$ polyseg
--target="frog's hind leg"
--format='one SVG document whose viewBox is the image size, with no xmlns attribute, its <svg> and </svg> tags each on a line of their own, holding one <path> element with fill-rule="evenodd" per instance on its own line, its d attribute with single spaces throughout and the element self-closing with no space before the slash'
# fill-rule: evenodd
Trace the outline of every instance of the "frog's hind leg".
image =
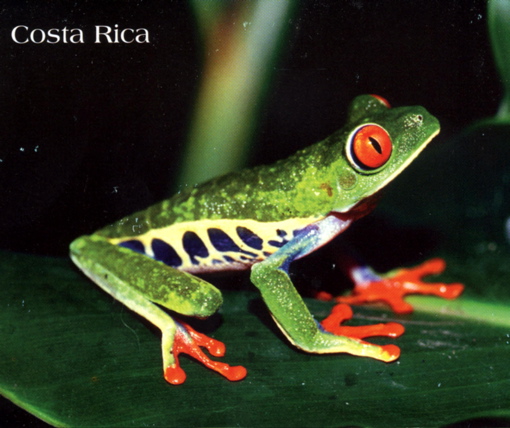
<svg viewBox="0 0 510 428">
<path fill-rule="evenodd" d="M 113 245 L 103 238 L 94 236 L 86 236 L 77 239 L 71 245 L 71 257 L 80 269 L 104 290 L 115 298 L 159 328 L 162 333 L 162 345 L 163 367 L 165 379 L 172 384 L 181 384 L 187 378 L 180 366 L 178 357 L 180 353 L 188 354 L 208 367 L 230 380 L 240 380 L 246 376 L 246 368 L 239 366 L 234 367 L 210 359 L 200 348 L 205 347 L 213 356 L 224 356 L 225 348 L 222 343 L 197 332 L 187 325 L 176 320 L 158 305 L 187 316 L 207 317 L 214 313 L 222 303 L 221 293 L 212 285 L 198 278 L 175 269 L 129 249 Z"/>
<path fill-rule="evenodd" d="M 455 299 L 462 293 L 464 286 L 458 283 L 447 284 L 442 282 L 429 283 L 423 281 L 422 277 L 429 275 L 437 275 L 444 271 L 446 265 L 444 259 L 436 258 L 427 261 L 418 266 L 406 269 L 402 268 L 383 275 L 377 274 L 367 266 L 354 264 L 348 268 L 348 272 L 355 284 L 352 295 L 336 297 L 335 300 L 340 303 L 354 304 L 353 305 L 376 302 L 382 302 L 388 304 L 395 313 L 403 314 L 412 312 L 413 308 L 410 304 L 404 301 L 404 296 L 412 294 L 432 295 L 447 299 Z"/>
<path fill-rule="evenodd" d="M 209 368 L 219 373 L 229 380 L 234 381 L 241 380 L 246 376 L 247 372 L 245 368 L 241 366 L 231 366 L 225 363 L 212 360 L 204 354 L 200 347 L 205 347 L 213 356 L 222 357 L 225 353 L 225 346 L 222 342 L 218 341 L 198 332 L 185 323 L 178 322 L 176 331 L 173 337 L 163 335 L 162 345 L 164 365 L 164 374 L 165 378 L 169 383 L 176 384 L 182 384 L 187 377 L 180 366 L 178 357 L 180 353 L 185 353 L 191 356 Z M 171 353 L 166 352 L 167 349 L 172 349 Z"/>
</svg>

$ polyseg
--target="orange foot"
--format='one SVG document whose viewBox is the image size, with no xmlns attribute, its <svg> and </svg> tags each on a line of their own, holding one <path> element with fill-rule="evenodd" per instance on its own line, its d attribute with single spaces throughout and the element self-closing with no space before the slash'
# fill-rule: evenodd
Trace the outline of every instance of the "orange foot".
<svg viewBox="0 0 510 428">
<path fill-rule="evenodd" d="M 378 336 L 397 337 L 403 334 L 405 330 L 402 325 L 394 322 L 362 326 L 342 326 L 339 324 L 353 317 L 353 312 L 349 305 L 341 303 L 333 307 L 331 314 L 321 322 L 321 326 L 327 331 L 334 334 L 358 339 L 362 339 L 368 337 Z M 386 345 L 380 347 L 388 357 L 383 361 L 393 361 L 399 357 L 400 353 L 400 349 L 394 345 Z"/>
<path fill-rule="evenodd" d="M 386 277 L 381 277 L 380 279 L 370 278 L 365 281 L 357 281 L 352 295 L 346 296 L 336 297 L 335 300 L 342 303 L 355 304 L 360 304 L 372 302 L 384 302 L 388 304 L 394 312 L 402 314 L 413 312 L 413 307 L 404 301 L 403 297 L 409 294 L 423 294 L 434 295 L 448 299 L 453 299 L 459 296 L 463 290 L 463 285 L 458 283 L 449 284 L 441 283 L 426 283 L 420 280 L 424 276 L 432 274 L 438 274 L 444 271 L 446 265 L 444 259 L 436 258 L 427 261 L 416 267 L 408 269 L 402 269 L 398 270 Z"/>
<path fill-rule="evenodd" d="M 186 375 L 184 371 L 180 366 L 178 356 L 182 353 L 187 354 L 199 361 L 207 367 L 217 372 L 226 378 L 231 381 L 236 381 L 241 380 L 246 377 L 247 371 L 243 366 L 233 366 L 212 360 L 204 354 L 200 347 L 204 347 L 213 355 L 219 357 L 224 356 L 226 348 L 223 343 L 198 332 L 186 323 L 179 323 L 175 336 L 172 351 L 175 361 L 175 363 L 167 367 L 164 374 L 165 380 L 170 383 L 176 385 L 181 384 L 186 380 Z"/>
</svg>

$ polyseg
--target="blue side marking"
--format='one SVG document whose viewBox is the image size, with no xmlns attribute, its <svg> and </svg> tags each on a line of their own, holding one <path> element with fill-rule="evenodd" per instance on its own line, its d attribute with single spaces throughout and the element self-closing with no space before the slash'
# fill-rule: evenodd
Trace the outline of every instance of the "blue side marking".
<svg viewBox="0 0 510 428">
<path fill-rule="evenodd" d="M 240 252 L 240 249 L 235 243 L 223 230 L 216 228 L 210 228 L 207 230 L 210 241 L 216 250 L 223 252 L 231 251 L 234 252 Z"/>
<path fill-rule="evenodd" d="M 319 230 L 318 225 L 312 224 L 300 229 L 293 231 L 294 237 L 288 241 L 283 238 L 283 244 L 289 244 L 269 257 L 270 258 L 279 255 L 276 257 L 284 257 L 279 269 L 282 270 L 288 274 L 291 262 L 297 259 L 302 254 L 306 254 L 315 247 L 316 234 L 309 233 L 315 230 Z"/>
<path fill-rule="evenodd" d="M 240 239 L 247 245 L 255 249 L 260 250 L 263 248 L 263 240 L 257 235 L 248 228 L 239 226 L 235 229 Z"/>
<path fill-rule="evenodd" d="M 172 267 L 179 267 L 182 263 L 181 259 L 173 247 L 164 241 L 159 239 L 153 239 L 151 245 L 154 254 L 154 258 Z"/>
<path fill-rule="evenodd" d="M 286 231 L 281 229 L 277 229 L 277 231 L 276 231 L 278 236 L 280 237 L 284 237 L 288 234 L 287 233 Z"/>
<path fill-rule="evenodd" d="M 214 248 L 222 252 L 234 252 L 244 254 L 249 256 L 253 258 L 258 255 L 255 253 L 243 250 L 222 230 L 217 228 L 208 228 L 208 234 L 209 238 Z M 233 259 L 227 260 L 227 256 L 224 256 L 224 259 L 229 262 L 233 261 Z"/>
<path fill-rule="evenodd" d="M 288 241 L 284 239 L 285 240 L 279 241 L 272 240 L 268 241 L 269 246 L 270 245 L 279 248 L 283 247 Z"/>
<path fill-rule="evenodd" d="M 205 258 L 209 256 L 208 250 L 203 242 L 196 233 L 191 231 L 187 231 L 183 236 L 183 247 L 190 257 L 192 264 L 198 265 L 200 262 L 195 258 L 198 257 Z"/>
<path fill-rule="evenodd" d="M 277 248 L 281 248 L 282 247 L 290 241 L 284 237 L 288 235 L 286 231 L 281 229 L 277 229 L 276 232 L 278 236 L 279 237 L 283 239 L 281 241 L 273 240 L 269 240 L 268 243 L 270 245 Z M 294 231 L 294 236 L 296 236 L 296 231 Z"/>
<path fill-rule="evenodd" d="M 136 240 L 132 239 L 134 240 L 125 241 L 118 244 L 119 246 L 127 248 L 132 250 L 138 253 L 145 254 L 145 249 L 143 243 L 140 241 Z"/>
</svg>

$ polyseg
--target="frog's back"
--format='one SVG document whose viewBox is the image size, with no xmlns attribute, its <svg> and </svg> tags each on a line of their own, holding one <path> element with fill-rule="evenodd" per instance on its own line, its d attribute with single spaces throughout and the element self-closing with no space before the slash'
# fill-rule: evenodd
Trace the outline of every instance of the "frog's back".
<svg viewBox="0 0 510 428">
<path fill-rule="evenodd" d="M 310 161 L 303 163 L 303 157 L 309 158 L 309 154 L 302 150 L 289 158 L 270 165 L 266 165 L 227 174 L 176 194 L 170 198 L 155 204 L 144 210 L 129 215 L 97 232 L 101 235 L 113 238 L 129 235 L 143 234 L 155 229 L 162 229 L 174 224 L 204 221 L 229 220 L 254 220 L 260 222 L 277 222 L 300 218 L 320 217 L 327 214 L 331 208 L 328 204 L 330 198 L 327 189 L 320 188 L 321 184 L 308 185 L 305 179 L 307 173 L 305 166 L 315 170 Z M 317 196 L 317 187 L 323 198 Z"/>
<path fill-rule="evenodd" d="M 293 187 L 283 181 L 277 182 L 271 170 L 275 166 L 256 168 L 230 174 L 210 181 L 152 206 L 145 210 L 132 214 L 97 232 L 112 244 L 126 247 L 160 261 L 170 266 L 193 273 L 227 269 L 243 269 L 263 260 L 287 243 L 298 231 L 317 220 L 320 216 L 297 213 L 289 194 Z M 257 191 L 254 190 L 253 182 L 257 183 Z"/>
</svg>

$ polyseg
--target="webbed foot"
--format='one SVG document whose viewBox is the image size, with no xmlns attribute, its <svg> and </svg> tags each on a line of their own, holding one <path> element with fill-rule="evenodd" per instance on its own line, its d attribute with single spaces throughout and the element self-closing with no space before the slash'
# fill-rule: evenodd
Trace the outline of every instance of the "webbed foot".
<svg viewBox="0 0 510 428">
<path fill-rule="evenodd" d="M 336 297 L 337 302 L 357 305 L 365 303 L 378 302 L 387 303 L 395 313 L 403 314 L 413 312 L 413 307 L 402 298 L 409 294 L 420 294 L 433 295 L 448 299 L 454 299 L 462 293 L 464 286 L 459 283 L 448 284 L 442 283 L 426 283 L 421 280 L 423 276 L 442 273 L 446 266 L 444 259 L 436 258 L 427 261 L 416 267 L 394 271 L 384 276 L 377 276 L 363 267 L 354 268 L 351 273 L 356 282 L 352 295 Z"/>
<path fill-rule="evenodd" d="M 218 357 L 224 356 L 226 348 L 223 343 L 198 332 L 186 323 L 178 322 L 173 344 L 172 353 L 175 361 L 164 369 L 164 376 L 166 381 L 175 385 L 181 384 L 186 380 L 186 375 L 179 363 L 179 355 L 183 353 L 187 354 L 199 361 L 207 367 L 215 371 L 230 381 L 236 381 L 241 380 L 246 377 L 247 371 L 245 367 L 241 366 L 231 366 L 225 363 L 211 360 L 199 347 L 203 347 L 207 349 L 211 355 Z"/>
<path fill-rule="evenodd" d="M 343 326 L 340 324 L 349 319 L 354 315 L 349 305 L 341 303 L 334 306 L 330 315 L 321 322 L 321 326 L 327 331 L 336 335 L 344 336 L 357 339 L 362 339 L 367 337 L 382 336 L 395 338 L 403 334 L 405 330 L 402 325 L 394 322 L 362 326 Z M 387 362 L 396 360 L 400 355 L 400 349 L 394 345 L 385 345 L 380 347 L 383 358 L 378 358 Z"/>
</svg>

